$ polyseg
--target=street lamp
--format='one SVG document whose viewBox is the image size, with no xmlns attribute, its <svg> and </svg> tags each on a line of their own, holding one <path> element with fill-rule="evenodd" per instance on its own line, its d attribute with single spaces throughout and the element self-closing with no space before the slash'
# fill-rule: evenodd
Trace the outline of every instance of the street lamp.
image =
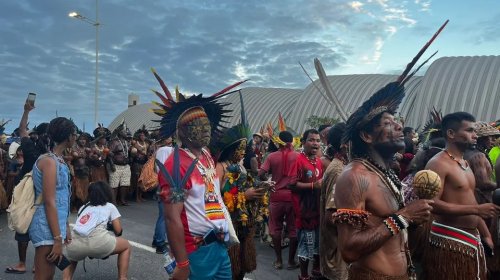
<svg viewBox="0 0 500 280">
<path fill-rule="evenodd" d="M 96 0 L 96 19 L 94 20 L 88 18 L 76 12 L 69 12 L 68 16 L 82 21 L 92 25 L 95 26 L 96 30 L 96 38 L 95 43 L 96 41 L 95 54 L 95 81 L 94 114 L 94 127 L 98 127 L 98 97 L 99 93 L 98 80 L 98 63 L 99 35 L 99 28 L 100 24 L 98 20 L 98 0 Z"/>
</svg>

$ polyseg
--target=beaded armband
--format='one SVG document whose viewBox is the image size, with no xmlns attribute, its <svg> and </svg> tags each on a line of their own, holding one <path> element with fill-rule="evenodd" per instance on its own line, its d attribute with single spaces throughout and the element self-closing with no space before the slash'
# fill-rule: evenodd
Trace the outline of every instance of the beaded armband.
<svg viewBox="0 0 500 280">
<path fill-rule="evenodd" d="M 384 225 L 386 226 L 393 236 L 399 234 L 400 231 L 405 229 L 410 225 L 402 215 L 392 214 L 389 217 L 383 220 Z"/>
<path fill-rule="evenodd" d="M 333 223 L 338 224 L 348 224 L 356 228 L 360 228 L 361 229 L 366 227 L 368 222 L 368 217 L 372 214 L 369 212 L 364 210 L 356 209 L 337 209 L 337 211 L 332 215 L 332 219 Z"/>
</svg>

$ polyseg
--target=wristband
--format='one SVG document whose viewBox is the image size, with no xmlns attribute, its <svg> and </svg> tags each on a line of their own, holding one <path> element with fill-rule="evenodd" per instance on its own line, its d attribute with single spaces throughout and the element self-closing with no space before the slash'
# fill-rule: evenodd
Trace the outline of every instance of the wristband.
<svg viewBox="0 0 500 280">
<path fill-rule="evenodd" d="M 391 234 L 393 236 L 399 233 L 400 231 L 400 229 L 394 220 L 390 217 L 387 217 L 389 218 L 383 220 L 384 225 L 387 227 Z"/>
<path fill-rule="evenodd" d="M 179 262 L 175 265 L 180 268 L 188 267 L 190 263 L 189 260 L 185 260 L 187 261 Z"/>
<path fill-rule="evenodd" d="M 400 231 L 401 230 L 405 229 L 410 225 L 406 221 L 403 216 L 396 214 L 391 214 L 388 218 L 392 219 L 397 225 Z"/>
<path fill-rule="evenodd" d="M 62 235 L 57 235 L 59 236 L 55 236 L 54 235 L 53 240 L 58 240 L 62 241 Z"/>
</svg>

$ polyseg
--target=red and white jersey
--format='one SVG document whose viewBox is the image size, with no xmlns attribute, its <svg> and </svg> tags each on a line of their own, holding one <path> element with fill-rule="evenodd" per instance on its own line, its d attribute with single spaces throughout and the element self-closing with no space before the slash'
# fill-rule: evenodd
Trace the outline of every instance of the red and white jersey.
<svg viewBox="0 0 500 280">
<path fill-rule="evenodd" d="M 187 191 L 184 202 L 184 208 L 181 213 L 181 218 L 184 228 L 185 242 L 186 250 L 188 254 L 196 250 L 194 237 L 202 237 L 208 232 L 213 229 L 217 231 L 221 229 L 226 233 L 226 239 L 228 239 L 228 225 L 223 212 L 224 203 L 221 198 L 219 180 L 215 171 L 215 165 L 208 151 L 204 150 L 204 154 L 191 174 L 184 187 Z M 181 177 L 184 177 L 187 170 L 193 161 L 192 155 L 186 150 L 180 149 L 179 153 L 180 169 Z M 171 203 L 171 189 L 169 184 L 159 172 L 159 182 L 161 189 L 161 197 L 165 203 Z M 173 168 L 173 157 L 171 154 L 165 162 L 165 166 L 169 173 L 172 174 Z"/>
</svg>

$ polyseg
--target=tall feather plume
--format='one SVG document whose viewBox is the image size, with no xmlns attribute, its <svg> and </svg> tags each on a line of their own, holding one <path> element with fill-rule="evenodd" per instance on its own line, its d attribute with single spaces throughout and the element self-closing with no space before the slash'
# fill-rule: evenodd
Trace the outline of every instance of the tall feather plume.
<svg viewBox="0 0 500 280">
<path fill-rule="evenodd" d="M 243 99 L 242 94 L 240 89 L 238 92 L 239 94 L 241 110 L 240 109 L 241 115 L 241 120 L 240 122 L 245 126 L 249 127 L 249 125 L 248 121 L 246 117 L 246 114 Z"/>
<path fill-rule="evenodd" d="M 172 105 L 172 104 L 169 99 L 168 99 L 159 92 L 153 89 L 151 89 L 155 95 L 157 95 L 166 107 L 170 108 Z M 161 105 L 158 106 L 162 107 Z"/>
<path fill-rule="evenodd" d="M 403 73 L 398 77 L 397 82 L 400 82 L 403 86 L 405 81 L 407 81 L 410 77 L 407 78 L 408 73 L 409 73 L 418 60 L 432 43 L 437 37 L 448 23 L 449 21 L 450 20 L 446 20 L 444 23 L 438 30 L 431 38 L 422 48 L 407 66 Z"/>
<path fill-rule="evenodd" d="M 311 83 L 315 88 L 329 104 L 335 106 L 335 105 L 330 99 L 317 85 L 311 77 L 305 68 L 301 63 L 300 61 L 298 62 L 306 76 L 307 76 Z"/>
<path fill-rule="evenodd" d="M 247 78 L 246 80 L 240 81 L 233 84 L 212 95 L 212 97 L 217 97 L 221 95 L 238 86 L 247 81 L 249 80 Z"/>
<path fill-rule="evenodd" d="M 154 68 L 151 68 L 151 70 L 157 80 L 162 88 L 165 94 L 169 100 L 174 101 L 172 95 L 167 87 L 164 82 L 156 72 Z"/>
<path fill-rule="evenodd" d="M 332 103 L 334 103 L 338 112 L 340 116 L 343 121 L 347 121 L 348 117 L 346 113 L 341 105 L 339 100 L 332 87 L 328 80 L 325 72 L 323 68 L 321 63 L 318 58 L 315 58 L 314 61 L 315 67 L 320 81 L 322 85 L 326 92 L 327 97 L 328 96 Z"/>
<path fill-rule="evenodd" d="M 269 121 L 266 126 L 267 131 L 270 137 L 272 137 L 274 134 L 274 130 L 271 123 Z"/>
<path fill-rule="evenodd" d="M 281 112 L 279 112 L 278 117 L 278 128 L 280 132 L 285 131 L 286 131 L 286 124 L 284 118 L 282 116 Z"/>
</svg>

